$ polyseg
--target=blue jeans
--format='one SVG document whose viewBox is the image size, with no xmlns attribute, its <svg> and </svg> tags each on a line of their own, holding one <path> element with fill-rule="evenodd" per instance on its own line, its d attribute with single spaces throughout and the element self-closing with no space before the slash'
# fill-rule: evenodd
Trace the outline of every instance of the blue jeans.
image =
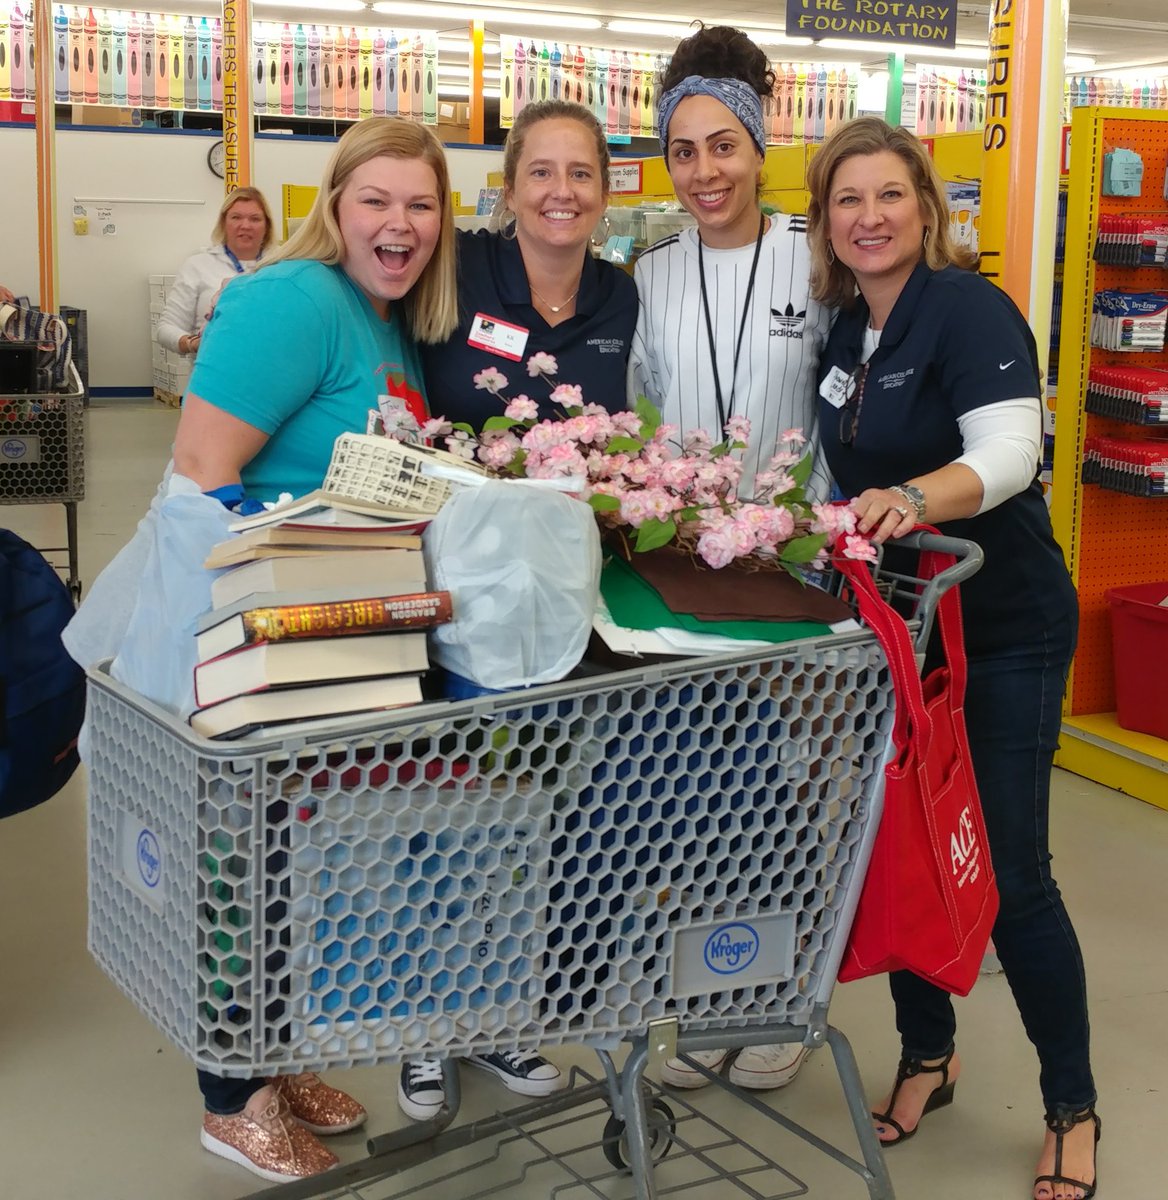
<svg viewBox="0 0 1168 1200">
<path fill-rule="evenodd" d="M 1039 1056 L 1041 1095 L 1048 1110 L 1060 1106 L 1079 1110 L 1095 1102 L 1096 1094 L 1089 1061 L 1089 1032 L 1084 965 L 1078 942 L 1051 871 L 1048 833 L 1050 778 L 1060 725 L 1060 707 L 1074 644 L 1074 627 L 1046 631 L 1038 643 L 970 660 L 965 717 L 1001 904 L 992 937 L 1027 1033 Z M 889 976 L 905 1056 L 930 1060 L 943 1056 L 953 1043 L 956 1025 L 950 994 L 903 970 Z"/>
<path fill-rule="evenodd" d="M 200 1069 L 197 1073 L 199 1085 L 207 1112 L 219 1115 L 233 1115 L 243 1110 L 247 1102 L 254 1093 L 267 1084 L 264 1078 L 237 1079 L 218 1076 Z"/>
</svg>

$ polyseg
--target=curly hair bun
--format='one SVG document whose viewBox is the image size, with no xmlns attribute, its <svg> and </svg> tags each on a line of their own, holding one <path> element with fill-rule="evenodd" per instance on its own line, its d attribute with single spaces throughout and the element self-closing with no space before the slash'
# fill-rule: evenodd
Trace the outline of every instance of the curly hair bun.
<svg viewBox="0 0 1168 1200">
<path fill-rule="evenodd" d="M 776 78 L 762 49 L 740 30 L 725 25 L 709 26 L 701 25 L 698 31 L 679 43 L 660 81 L 660 90 L 666 90 L 690 75 L 697 75 L 709 78 L 735 78 L 747 83 L 763 98 L 772 94 Z"/>
</svg>

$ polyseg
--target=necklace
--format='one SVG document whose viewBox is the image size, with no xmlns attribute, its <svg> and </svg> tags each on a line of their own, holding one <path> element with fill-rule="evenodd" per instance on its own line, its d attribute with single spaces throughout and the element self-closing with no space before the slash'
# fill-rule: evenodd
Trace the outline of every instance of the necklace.
<svg viewBox="0 0 1168 1200">
<path fill-rule="evenodd" d="M 701 299 L 704 312 L 714 382 L 715 398 L 720 426 L 724 429 L 728 416 L 733 414 L 738 365 L 740 352 L 751 303 L 763 237 L 766 230 L 766 216 L 760 212 L 760 221 L 739 326 L 733 360 L 728 413 L 724 404 L 717 359 L 717 355 L 704 270 L 703 251 L 700 233 L 698 239 L 698 255 Z"/>
<path fill-rule="evenodd" d="M 553 304 L 549 301 L 529 283 L 529 289 L 532 295 L 541 301 L 553 314 L 557 314 L 564 308 L 574 300 L 578 293 L 579 287 L 559 305 Z"/>
</svg>

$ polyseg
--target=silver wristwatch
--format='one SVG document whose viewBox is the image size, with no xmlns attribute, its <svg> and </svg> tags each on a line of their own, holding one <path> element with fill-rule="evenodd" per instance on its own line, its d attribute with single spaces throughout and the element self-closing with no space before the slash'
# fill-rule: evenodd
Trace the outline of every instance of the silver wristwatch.
<svg viewBox="0 0 1168 1200">
<path fill-rule="evenodd" d="M 911 484 L 892 485 L 887 490 L 899 495 L 913 507 L 918 522 L 924 522 L 927 507 L 925 495 L 921 489 Z"/>
</svg>

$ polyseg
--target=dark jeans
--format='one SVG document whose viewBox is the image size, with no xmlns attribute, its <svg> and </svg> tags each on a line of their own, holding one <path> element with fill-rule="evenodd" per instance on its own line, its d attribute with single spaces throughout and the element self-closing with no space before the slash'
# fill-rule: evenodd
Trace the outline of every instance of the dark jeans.
<svg viewBox="0 0 1168 1200">
<path fill-rule="evenodd" d="M 232 1115 L 241 1111 L 253 1094 L 264 1086 L 266 1082 L 265 1078 L 233 1079 L 221 1077 L 202 1070 L 197 1070 L 198 1081 L 207 1111 L 217 1115 Z"/>
<path fill-rule="evenodd" d="M 965 717 L 1001 904 L 992 937 L 1027 1032 L 1039 1055 L 1041 1093 L 1048 1110 L 1058 1106 L 1080 1109 L 1094 1102 L 1096 1095 L 1089 1060 L 1089 1029 L 1084 966 L 1080 948 L 1051 871 L 1048 832 L 1050 778 L 1060 725 L 1060 706 L 1073 645 L 1073 632 L 1048 631 L 1038 643 L 970 660 Z M 941 1058 L 953 1043 L 956 1025 L 950 994 L 903 970 L 889 976 L 904 1055 L 924 1059 Z"/>
</svg>

